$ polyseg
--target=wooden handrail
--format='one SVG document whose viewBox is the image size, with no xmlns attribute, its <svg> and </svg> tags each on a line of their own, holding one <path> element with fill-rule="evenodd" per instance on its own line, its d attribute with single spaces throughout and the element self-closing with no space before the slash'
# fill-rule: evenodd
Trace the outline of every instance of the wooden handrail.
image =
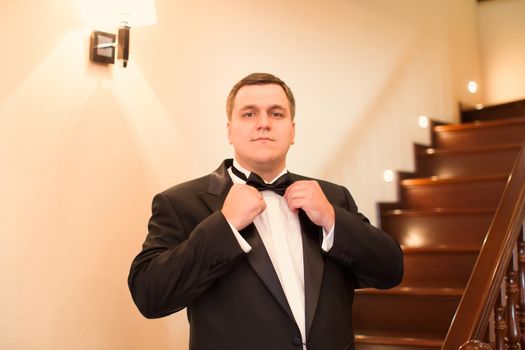
<svg viewBox="0 0 525 350">
<path fill-rule="evenodd" d="M 458 350 L 462 345 L 474 340 L 483 340 L 490 317 L 511 257 L 513 248 L 516 244 L 517 239 L 524 221 L 525 213 L 525 143 L 523 143 L 512 170 L 503 193 L 474 268 L 442 347 L 442 350 Z"/>
</svg>

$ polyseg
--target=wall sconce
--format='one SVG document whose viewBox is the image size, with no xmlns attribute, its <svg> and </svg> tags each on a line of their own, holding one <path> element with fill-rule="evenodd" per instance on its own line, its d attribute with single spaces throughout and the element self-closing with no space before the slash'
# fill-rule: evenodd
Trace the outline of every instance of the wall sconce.
<svg viewBox="0 0 525 350">
<path fill-rule="evenodd" d="M 93 31 L 91 35 L 90 46 L 90 57 L 91 61 L 96 62 L 108 64 L 113 64 L 115 57 L 115 44 L 116 38 L 115 34 L 108 33 L 100 31 Z"/>
<path fill-rule="evenodd" d="M 134 27 L 146 25 L 151 25 L 157 23 L 157 18 L 155 4 L 154 0 L 122 0 L 117 2 L 110 11 L 115 14 L 108 17 L 120 21 L 120 26 L 118 30 L 118 35 L 106 32 L 96 30 L 92 32 L 90 43 L 90 60 L 94 62 L 106 64 L 115 64 L 115 52 L 118 60 L 122 60 L 123 67 L 127 67 L 127 63 L 129 59 L 130 37 L 130 30 L 132 25 Z"/>
</svg>

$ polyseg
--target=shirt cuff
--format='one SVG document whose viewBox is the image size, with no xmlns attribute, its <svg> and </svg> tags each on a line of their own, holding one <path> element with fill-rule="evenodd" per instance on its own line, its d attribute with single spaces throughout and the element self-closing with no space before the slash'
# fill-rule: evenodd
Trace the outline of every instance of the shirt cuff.
<svg viewBox="0 0 525 350">
<path fill-rule="evenodd" d="M 334 238 L 335 224 L 332 226 L 331 230 L 327 232 L 323 227 L 323 241 L 321 247 L 323 251 L 328 252 L 332 247 L 334 242 Z"/>
<path fill-rule="evenodd" d="M 250 252 L 252 248 L 248 243 L 240 234 L 234 226 L 227 220 L 226 220 L 231 228 L 231 229 L 241 248 L 244 252 L 245 253 L 246 253 Z"/>
</svg>

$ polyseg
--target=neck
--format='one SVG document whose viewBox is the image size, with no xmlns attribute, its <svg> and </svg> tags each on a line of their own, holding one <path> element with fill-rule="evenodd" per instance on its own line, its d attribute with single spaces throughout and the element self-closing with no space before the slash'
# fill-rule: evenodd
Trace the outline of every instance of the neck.
<svg viewBox="0 0 525 350">
<path fill-rule="evenodd" d="M 273 180 L 284 170 L 286 166 L 285 162 L 281 162 L 276 164 L 272 163 L 265 163 L 261 164 L 257 163 L 252 164 L 250 163 L 246 163 L 238 159 L 236 159 L 240 166 L 248 171 L 253 172 L 260 176 L 264 181 L 269 182 Z"/>
</svg>

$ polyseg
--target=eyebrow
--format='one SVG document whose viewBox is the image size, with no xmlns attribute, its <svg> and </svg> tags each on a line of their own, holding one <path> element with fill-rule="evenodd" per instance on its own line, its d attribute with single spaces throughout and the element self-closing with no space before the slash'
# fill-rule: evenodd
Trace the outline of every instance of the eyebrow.
<svg viewBox="0 0 525 350">
<path fill-rule="evenodd" d="M 242 110 L 252 109 L 256 109 L 258 108 L 254 105 L 247 105 L 245 106 L 244 106 L 239 110 L 243 111 Z"/>
<path fill-rule="evenodd" d="M 283 106 L 279 104 L 273 104 L 275 105 L 270 105 L 268 109 L 269 111 L 273 110 L 277 110 L 286 111 L 286 108 Z M 243 106 L 239 111 L 253 110 L 257 110 L 260 108 L 256 105 L 250 104 L 245 106 Z"/>
<path fill-rule="evenodd" d="M 281 109 L 285 110 L 286 108 L 281 105 L 277 104 L 273 104 L 275 105 L 271 105 L 268 109 Z M 258 109 L 259 107 L 255 105 L 246 105 L 241 108 L 241 110 L 252 109 Z"/>
</svg>

